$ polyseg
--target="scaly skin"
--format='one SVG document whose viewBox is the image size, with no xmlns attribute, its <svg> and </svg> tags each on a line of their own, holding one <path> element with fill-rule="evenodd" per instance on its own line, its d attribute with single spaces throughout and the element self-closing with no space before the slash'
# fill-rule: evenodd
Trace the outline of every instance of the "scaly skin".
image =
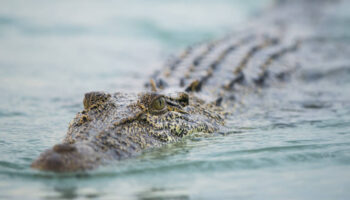
<svg viewBox="0 0 350 200">
<path fill-rule="evenodd" d="M 220 115 L 220 108 L 213 105 L 201 105 L 200 101 L 194 97 L 190 96 L 186 93 L 179 93 L 174 96 L 166 95 L 160 93 L 152 92 L 137 94 L 123 94 L 119 93 L 109 94 L 101 92 L 93 92 L 85 95 L 84 104 L 84 110 L 79 112 L 69 127 L 67 135 L 62 144 L 55 145 L 53 148 L 43 153 L 32 165 L 32 167 L 43 170 L 62 171 L 74 171 L 78 170 L 91 169 L 109 160 L 121 159 L 129 157 L 145 148 L 161 146 L 161 145 L 177 141 L 184 136 L 196 132 L 200 132 L 211 133 L 218 130 L 224 123 L 222 115 Z"/>
<path fill-rule="evenodd" d="M 269 86 L 277 85 L 282 81 L 287 81 L 295 71 L 301 67 L 310 66 L 310 57 L 314 57 L 313 64 L 317 67 L 320 63 L 326 66 L 331 66 L 332 62 L 325 55 L 334 50 L 324 50 L 325 54 L 315 56 L 315 49 L 321 54 L 321 49 L 327 47 L 322 40 L 317 40 L 313 20 L 318 19 L 314 16 L 321 16 L 323 5 L 318 7 L 310 0 L 310 4 L 292 1 L 282 1 L 282 5 L 270 13 L 251 28 L 244 31 L 207 44 L 202 44 L 189 48 L 159 71 L 152 76 L 153 81 L 145 85 L 148 92 L 136 94 L 131 94 L 95 92 L 87 93 L 84 99 L 84 110 L 78 113 L 69 126 L 67 134 L 62 143 L 44 152 L 32 164 L 33 168 L 60 172 L 92 169 L 111 160 L 118 160 L 130 157 L 148 148 L 153 148 L 177 141 L 184 136 L 189 135 L 195 132 L 212 133 L 224 128 L 224 121 L 226 117 L 233 114 L 234 110 L 245 97 Z M 311 18 L 303 12 L 308 7 Z"/>
</svg>

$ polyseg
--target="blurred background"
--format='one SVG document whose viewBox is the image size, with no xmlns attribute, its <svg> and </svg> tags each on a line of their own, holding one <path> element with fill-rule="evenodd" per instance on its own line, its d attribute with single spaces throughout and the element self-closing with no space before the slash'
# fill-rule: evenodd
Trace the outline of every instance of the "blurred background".
<svg viewBox="0 0 350 200">
<path fill-rule="evenodd" d="M 271 6 L 273 0 L 190 0 L 97 0 L 0 0 L 0 199 L 191 199 L 229 199 L 233 197 L 253 199 L 309 199 L 346 199 L 349 182 L 349 140 L 347 135 L 350 131 L 349 119 L 350 107 L 336 107 L 338 112 L 333 112 L 335 108 L 331 106 L 317 112 L 318 121 L 313 120 L 316 111 L 298 110 L 301 102 L 291 101 L 283 106 L 294 109 L 279 109 L 275 106 L 258 113 L 253 111 L 246 116 L 240 116 L 241 121 L 231 123 L 240 131 L 225 137 L 195 138 L 162 148 L 154 152 L 147 152 L 139 157 L 78 175 L 61 175 L 33 170 L 29 168 L 31 162 L 43 151 L 63 139 L 70 120 L 83 108 L 82 103 L 84 93 L 99 90 L 111 92 L 118 91 L 140 91 L 154 70 L 159 69 L 169 56 L 176 54 L 189 45 L 218 38 L 244 25 L 246 21 Z M 287 118 L 291 124 L 281 125 L 280 120 Z M 344 101 L 349 97 L 345 94 Z"/>
<path fill-rule="evenodd" d="M 0 12 L 0 51 L 1 85 L 6 85 L 6 90 L 12 90 L 20 89 L 22 93 L 38 94 L 43 92 L 47 95 L 57 96 L 74 95 L 83 91 L 119 89 L 119 88 L 130 89 L 140 84 L 134 84 L 135 80 L 143 79 L 162 64 L 170 54 L 175 54 L 188 45 L 218 37 L 240 25 L 244 19 L 256 12 L 269 1 L 249 1 L 242 3 L 238 1 L 221 0 L 217 1 L 203 0 L 186 1 L 188 0 L 172 1 L 151 0 L 147 1 L 136 0 L 126 1 L 113 1 L 109 0 L 95 1 L 75 1 L 15 0 L 13 1 L 1 1 Z"/>
</svg>

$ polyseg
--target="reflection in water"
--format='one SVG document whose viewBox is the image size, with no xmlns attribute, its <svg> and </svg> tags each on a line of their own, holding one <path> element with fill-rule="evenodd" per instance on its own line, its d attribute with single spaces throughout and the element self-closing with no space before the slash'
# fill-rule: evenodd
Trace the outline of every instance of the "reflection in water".
<svg viewBox="0 0 350 200">
<path fill-rule="evenodd" d="M 69 187 L 65 186 L 57 187 L 58 186 L 54 187 L 55 192 L 58 192 L 56 193 L 60 195 L 56 197 L 48 197 L 45 199 L 61 199 L 59 198 L 64 199 L 74 199 L 78 197 L 77 190 L 77 188 L 73 186 Z"/>
<path fill-rule="evenodd" d="M 180 189 L 172 188 L 171 189 L 165 188 L 154 188 L 152 187 L 144 191 L 142 191 L 138 194 L 137 195 L 138 199 L 143 200 L 187 200 L 191 198 L 186 194 L 186 192 Z"/>
<path fill-rule="evenodd" d="M 54 188 L 55 194 L 51 196 L 51 195 L 46 196 L 45 199 L 51 200 L 56 199 L 95 199 L 104 196 L 99 192 L 94 189 L 90 188 L 80 188 L 76 186 L 69 184 L 67 185 L 63 185 L 57 186 L 59 185 L 54 186 Z"/>
</svg>

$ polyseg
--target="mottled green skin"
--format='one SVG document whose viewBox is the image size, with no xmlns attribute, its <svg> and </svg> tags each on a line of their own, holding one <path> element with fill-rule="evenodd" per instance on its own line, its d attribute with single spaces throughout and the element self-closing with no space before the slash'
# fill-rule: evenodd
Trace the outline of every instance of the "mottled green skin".
<svg viewBox="0 0 350 200">
<path fill-rule="evenodd" d="M 101 92 L 93 92 L 85 95 L 84 104 L 84 110 L 78 113 L 74 120 L 70 124 L 67 134 L 62 144 L 57 145 L 43 153 L 32 165 L 32 167 L 43 170 L 62 171 L 71 171 L 91 169 L 101 164 L 111 160 L 122 159 L 137 153 L 146 148 L 155 147 L 177 141 L 184 136 L 196 132 L 211 133 L 218 130 L 223 124 L 223 116 L 220 115 L 220 108 L 210 104 L 204 104 L 200 100 L 188 95 L 187 93 L 178 93 L 173 96 L 153 92 L 137 94 L 125 94 L 119 93 L 109 94 Z M 164 109 L 160 110 L 152 108 L 152 102 L 161 97 L 165 98 L 166 105 Z"/>
</svg>

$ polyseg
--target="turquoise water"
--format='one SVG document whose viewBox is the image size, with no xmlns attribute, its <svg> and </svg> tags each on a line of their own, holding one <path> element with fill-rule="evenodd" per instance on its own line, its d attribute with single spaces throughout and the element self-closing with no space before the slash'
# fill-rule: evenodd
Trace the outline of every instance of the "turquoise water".
<svg viewBox="0 0 350 200">
<path fill-rule="evenodd" d="M 168 1 L 160 0 L 138 1 L 74 1 L 15 0 L 0 2 L 0 199 L 350 199 L 350 67 L 346 66 L 315 82 L 296 82 L 285 86 L 284 90 L 269 88 L 262 95 L 262 101 L 251 107 L 248 111 L 232 117 L 227 124 L 233 129 L 225 135 L 199 135 L 187 138 L 181 142 L 155 150 L 144 152 L 141 156 L 85 173 L 73 174 L 59 174 L 35 171 L 29 168 L 31 162 L 43 151 L 63 139 L 69 122 L 82 107 L 82 100 L 84 93 L 95 90 L 114 91 L 139 91 L 150 74 L 161 66 L 168 56 L 191 44 L 216 38 L 243 25 L 247 19 L 270 5 L 270 1 L 232 1 L 224 0 Z M 346 20 L 340 20 L 332 27 L 349 38 L 349 31 L 343 28 L 349 25 L 349 16 L 345 7 L 337 14 Z"/>
</svg>

